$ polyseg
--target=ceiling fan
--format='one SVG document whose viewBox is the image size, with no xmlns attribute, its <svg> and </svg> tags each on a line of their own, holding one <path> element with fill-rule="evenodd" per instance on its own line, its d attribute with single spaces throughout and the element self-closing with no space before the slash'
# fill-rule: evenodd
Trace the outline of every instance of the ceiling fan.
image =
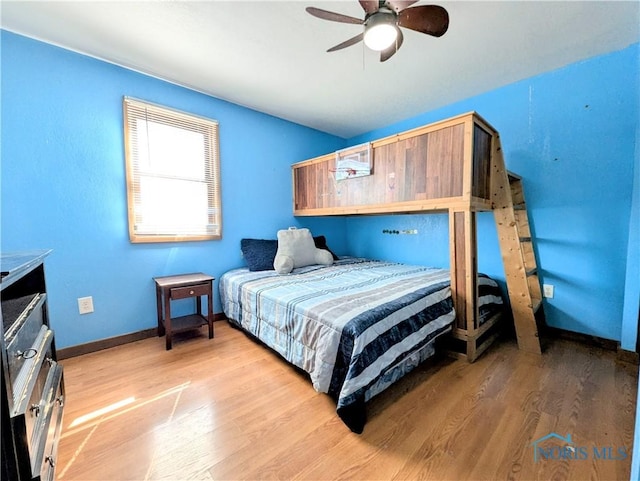
<svg viewBox="0 0 640 481">
<path fill-rule="evenodd" d="M 327 52 L 333 52 L 353 45 L 363 40 L 370 49 L 381 52 L 379 61 L 384 62 L 393 56 L 403 43 L 403 35 L 399 26 L 436 37 L 440 37 L 448 30 L 449 18 L 447 11 L 442 7 L 435 5 L 416 6 L 410 7 L 419 0 L 408 1 L 400 0 L 358 0 L 365 12 L 365 18 L 361 19 L 313 7 L 307 7 L 306 11 L 310 14 L 321 19 L 343 23 L 364 25 L 363 32 L 327 50 Z"/>
</svg>

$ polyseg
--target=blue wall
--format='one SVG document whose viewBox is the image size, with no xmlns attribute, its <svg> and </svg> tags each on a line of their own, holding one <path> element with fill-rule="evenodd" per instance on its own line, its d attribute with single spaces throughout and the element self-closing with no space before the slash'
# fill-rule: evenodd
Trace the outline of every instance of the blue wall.
<svg viewBox="0 0 640 481">
<path fill-rule="evenodd" d="M 635 147 L 640 115 L 639 43 L 621 51 L 594 58 L 504 87 L 351 139 L 348 144 L 356 144 L 473 110 L 477 111 L 500 132 L 507 168 L 523 176 L 529 213 L 536 240 L 542 282 L 555 285 L 555 297 L 546 303 L 545 312 L 550 326 L 615 340 L 630 339 L 635 346 L 637 319 L 622 331 L 622 323 L 628 248 L 638 254 L 637 234 L 631 236 L 637 244 L 629 247 Z M 349 250 L 358 255 L 449 266 L 448 249 L 442 249 L 441 239 L 448 239 L 447 216 L 414 215 L 367 218 L 351 218 L 347 221 Z M 482 214 L 479 219 L 480 270 L 504 280 L 495 228 L 491 214 Z M 384 228 L 420 230 L 417 236 L 382 235 Z M 638 287 L 636 270 L 636 284 L 631 290 L 637 301 Z"/>
<path fill-rule="evenodd" d="M 218 276 L 225 270 L 242 264 L 238 241 L 243 237 L 274 238 L 276 229 L 300 224 L 326 236 L 336 252 L 448 267 L 448 225 L 446 215 L 421 215 L 312 218 L 292 218 L 290 163 L 476 109 L 500 131 L 508 167 L 523 176 L 544 282 L 556 286 L 556 296 L 545 305 L 550 325 L 635 345 L 637 324 L 623 321 L 623 302 L 639 290 L 632 282 L 637 276 L 632 255 L 637 237 L 630 228 L 636 136 L 640 114 L 638 45 L 507 86 L 345 141 L 339 138 L 281 120 L 100 61 L 2 31 L 2 148 L 1 239 L 3 251 L 43 248 L 55 249 L 48 263 L 51 315 L 60 348 L 153 327 L 156 320 L 152 276 L 200 270 Z M 223 240 L 209 242 L 132 245 L 127 236 L 121 96 L 125 94 L 219 120 L 221 133 Z M 504 280 L 492 214 L 479 214 L 480 270 Z M 79 316 L 76 298 L 93 295 L 96 313 Z M 382 234 L 383 229 L 419 229 L 419 236 Z"/>
<path fill-rule="evenodd" d="M 3 251 L 49 248 L 54 250 L 47 262 L 47 280 L 50 297 L 50 318 L 61 348 L 155 327 L 156 321 L 153 276 L 202 271 L 218 277 L 229 268 L 244 265 L 240 253 L 241 237 L 275 238 L 277 229 L 300 224 L 292 215 L 290 165 L 297 161 L 345 146 L 342 139 L 219 100 L 97 60 L 4 31 L 2 32 L 1 245 Z M 128 237 L 123 138 L 122 101 L 124 94 L 218 120 L 220 129 L 223 223 L 223 240 L 217 241 L 167 244 L 131 244 Z M 343 220 L 316 224 L 335 251 L 343 252 L 345 244 Z M 93 296 L 95 313 L 79 316 L 77 297 Z M 221 311 L 216 295 L 215 312 Z M 183 310 L 189 306 L 175 306 Z"/>
</svg>

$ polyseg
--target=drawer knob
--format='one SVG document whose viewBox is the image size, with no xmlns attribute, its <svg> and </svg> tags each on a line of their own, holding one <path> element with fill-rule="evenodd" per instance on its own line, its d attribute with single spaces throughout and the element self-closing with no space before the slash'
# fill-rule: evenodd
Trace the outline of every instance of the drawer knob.
<svg viewBox="0 0 640 481">
<path fill-rule="evenodd" d="M 192 291 L 191 289 L 189 293 L 191 294 L 189 295 L 191 295 L 195 294 L 194 293 L 193 289 Z"/>
<path fill-rule="evenodd" d="M 38 417 L 40 413 L 40 409 L 41 409 L 39 404 L 32 404 L 29 409 L 35 417 Z"/>
<path fill-rule="evenodd" d="M 30 359 L 34 357 L 38 354 L 38 350 L 36 349 L 30 348 L 23 351 L 16 351 L 15 355 L 17 358 Z"/>
</svg>

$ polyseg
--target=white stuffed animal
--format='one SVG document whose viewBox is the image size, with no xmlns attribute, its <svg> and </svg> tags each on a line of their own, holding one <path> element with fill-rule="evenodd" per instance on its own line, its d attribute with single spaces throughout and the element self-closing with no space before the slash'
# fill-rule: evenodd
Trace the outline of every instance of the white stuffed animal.
<svg viewBox="0 0 640 481">
<path fill-rule="evenodd" d="M 324 249 L 316 248 L 313 238 L 309 230 L 305 228 L 298 229 L 293 227 L 285 230 L 279 230 L 277 234 L 278 242 L 278 249 L 274 261 L 274 269 L 280 274 L 289 274 L 294 268 L 317 264 L 324 265 L 329 265 L 333 264 L 333 257 L 331 253 Z"/>
</svg>

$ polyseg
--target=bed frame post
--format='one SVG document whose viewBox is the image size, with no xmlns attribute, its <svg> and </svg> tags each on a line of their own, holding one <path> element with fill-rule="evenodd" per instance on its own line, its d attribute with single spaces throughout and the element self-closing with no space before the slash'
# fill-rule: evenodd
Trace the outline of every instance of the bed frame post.
<svg viewBox="0 0 640 481">
<path fill-rule="evenodd" d="M 466 359 L 473 362 L 479 354 L 476 344 L 476 338 L 473 334 L 477 328 L 477 259 L 476 254 L 477 250 L 476 233 L 476 213 L 468 210 L 457 210 L 452 208 L 449 213 L 450 247 L 451 279 L 452 295 L 456 312 L 456 318 L 453 337 L 466 342 Z"/>
</svg>

